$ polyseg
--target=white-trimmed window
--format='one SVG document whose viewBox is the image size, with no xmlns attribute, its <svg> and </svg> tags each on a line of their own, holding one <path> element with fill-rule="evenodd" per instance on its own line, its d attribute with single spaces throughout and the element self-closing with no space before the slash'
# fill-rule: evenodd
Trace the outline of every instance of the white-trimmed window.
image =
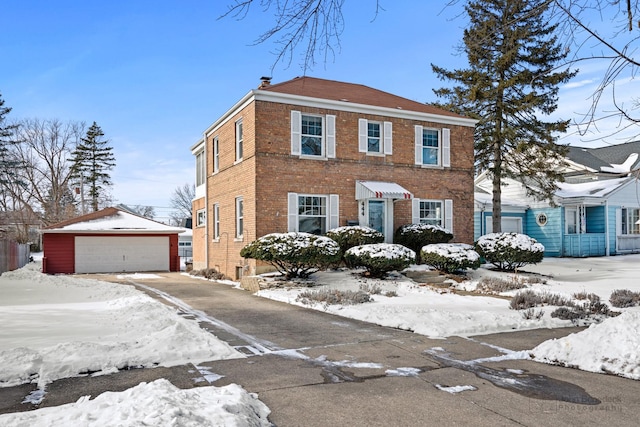
<svg viewBox="0 0 640 427">
<path fill-rule="evenodd" d="M 425 199 L 420 199 L 414 198 L 412 201 L 412 223 L 421 223 L 439 226 L 453 232 L 453 201 L 450 199 L 441 200 Z"/>
<path fill-rule="evenodd" d="M 366 119 L 359 119 L 358 125 L 359 139 L 359 151 L 371 154 L 392 154 L 392 122 L 384 122 L 370 121 Z"/>
<path fill-rule="evenodd" d="M 291 154 L 312 158 L 335 158 L 335 115 L 322 115 L 303 113 L 299 111 L 291 111 Z"/>
<path fill-rule="evenodd" d="M 293 232 L 305 232 L 318 235 L 323 235 L 329 230 L 338 227 L 339 215 L 339 196 L 334 194 L 324 195 L 288 193 L 288 231 Z"/>
<path fill-rule="evenodd" d="M 235 214 L 236 230 L 235 237 L 240 240 L 243 236 L 244 228 L 243 199 L 242 196 L 235 199 Z"/>
<path fill-rule="evenodd" d="M 566 234 L 578 234 L 578 210 L 575 208 L 565 208 L 565 212 Z"/>
<path fill-rule="evenodd" d="M 236 156 L 235 158 L 236 162 L 243 160 L 243 122 L 241 118 L 240 120 L 236 121 L 235 126 L 235 150 Z"/>
<path fill-rule="evenodd" d="M 201 227 L 205 226 L 206 222 L 206 209 L 201 209 L 196 211 L 196 227 Z"/>
<path fill-rule="evenodd" d="M 640 209 L 628 208 L 622 208 L 622 215 L 621 219 L 622 229 L 622 234 L 640 234 L 640 224 L 637 223 L 640 221 Z"/>
<path fill-rule="evenodd" d="M 415 125 L 415 164 L 423 166 L 433 166 L 450 167 L 450 129 L 444 128 L 440 129 L 426 128 L 420 125 Z"/>
<path fill-rule="evenodd" d="M 215 173 L 219 172 L 219 162 L 220 154 L 219 139 L 217 135 L 213 140 L 213 173 Z"/>
<path fill-rule="evenodd" d="M 196 186 L 199 186 L 205 184 L 206 174 L 206 169 L 205 154 L 204 150 L 196 154 Z"/>
<path fill-rule="evenodd" d="M 219 203 L 215 203 L 213 206 L 213 212 L 214 216 L 213 223 L 213 239 L 215 240 L 219 240 L 220 236 L 220 207 Z"/>
</svg>

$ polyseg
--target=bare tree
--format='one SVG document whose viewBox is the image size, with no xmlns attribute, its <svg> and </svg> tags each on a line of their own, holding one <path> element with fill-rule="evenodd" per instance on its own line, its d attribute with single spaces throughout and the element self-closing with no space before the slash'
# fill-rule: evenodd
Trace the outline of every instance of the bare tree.
<svg viewBox="0 0 640 427">
<path fill-rule="evenodd" d="M 559 24 L 558 29 L 565 39 L 568 48 L 572 53 L 568 61 L 572 63 L 579 63 L 587 61 L 607 61 L 608 65 L 591 97 L 591 101 L 580 122 L 580 132 L 583 136 L 592 127 L 596 128 L 600 120 L 616 117 L 621 121 L 617 132 L 621 132 L 627 128 L 640 122 L 640 116 L 635 111 L 640 105 L 639 97 L 635 99 L 631 105 L 625 105 L 620 100 L 616 84 L 622 80 L 635 78 L 640 66 L 640 53 L 637 48 L 640 37 L 640 22 L 637 17 L 640 11 L 637 0 L 552 0 L 556 10 L 555 18 Z M 608 93 L 615 108 L 600 117 L 599 109 L 603 101 L 603 95 Z"/>
<path fill-rule="evenodd" d="M 340 51 L 340 38 L 344 30 L 344 21 L 342 11 L 344 0 L 296 0 L 283 2 L 278 0 L 236 0 L 220 18 L 231 17 L 241 20 L 250 13 L 252 6 L 259 7 L 263 13 L 273 12 L 275 19 L 274 25 L 255 40 L 255 44 L 260 44 L 271 40 L 279 46 L 276 50 L 276 59 L 272 66 L 272 70 L 278 62 L 283 61 L 290 65 L 299 47 L 303 51 L 301 56 L 303 69 L 313 68 L 317 57 L 322 57 L 325 63 L 329 58 L 335 56 L 336 50 Z M 381 8 L 379 0 L 371 0 L 375 5 L 375 11 L 376 17 Z"/>
<path fill-rule="evenodd" d="M 68 159 L 71 153 L 84 133 L 85 125 L 81 122 L 68 122 L 64 123 L 58 120 L 27 119 L 18 123 L 17 136 L 19 143 L 12 148 L 12 154 L 24 165 L 18 172 L 18 181 L 24 185 L 14 184 L 3 188 L 26 209 L 32 212 L 39 212 L 45 225 L 49 225 L 73 217 L 76 213 L 76 195 L 70 185 L 70 166 Z"/>
<path fill-rule="evenodd" d="M 153 219 L 155 216 L 155 208 L 152 206 L 135 205 L 130 207 L 130 210 L 134 213 L 138 215 L 146 218 Z"/>
<path fill-rule="evenodd" d="M 186 183 L 184 185 L 175 189 L 171 197 L 170 202 L 171 206 L 174 210 L 170 215 L 172 223 L 179 225 L 183 219 L 192 218 L 192 202 L 195 197 L 195 185 Z"/>
</svg>

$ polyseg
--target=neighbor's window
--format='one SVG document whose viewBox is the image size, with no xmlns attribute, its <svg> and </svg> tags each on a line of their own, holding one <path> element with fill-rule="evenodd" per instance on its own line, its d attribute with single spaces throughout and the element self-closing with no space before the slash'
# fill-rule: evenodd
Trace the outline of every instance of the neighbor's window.
<svg viewBox="0 0 640 427">
<path fill-rule="evenodd" d="M 439 134 L 438 130 L 430 129 L 423 129 L 422 140 L 422 164 L 429 165 L 439 165 Z"/>
<path fill-rule="evenodd" d="M 217 241 L 220 237 L 220 207 L 218 203 L 217 203 L 213 205 L 214 221 L 213 239 Z"/>
<path fill-rule="evenodd" d="M 237 197 L 235 202 L 236 214 L 236 238 L 241 239 L 243 236 L 244 221 L 243 216 L 243 197 Z"/>
<path fill-rule="evenodd" d="M 205 209 L 201 209 L 196 211 L 196 227 L 205 226 L 206 220 L 206 211 Z"/>
<path fill-rule="evenodd" d="M 312 116 L 303 114 L 301 118 L 301 155 L 320 156 L 324 156 L 323 133 L 323 118 L 320 116 Z"/>
<path fill-rule="evenodd" d="M 420 200 L 419 213 L 420 223 L 435 225 L 439 226 L 443 226 L 442 205 L 442 201 L 436 201 Z"/>
<path fill-rule="evenodd" d="M 235 125 L 236 147 L 236 161 L 242 160 L 243 156 L 243 124 L 242 119 L 237 121 Z"/>
<path fill-rule="evenodd" d="M 640 224 L 636 224 L 640 219 L 640 209 L 622 208 L 622 234 L 640 234 Z"/>
<path fill-rule="evenodd" d="M 219 170 L 219 157 L 220 153 L 219 146 L 219 138 L 216 136 L 213 141 L 213 173 L 217 173 Z"/>
<path fill-rule="evenodd" d="M 196 186 L 203 185 L 205 183 L 206 173 L 205 154 L 203 150 L 196 155 Z"/>
<path fill-rule="evenodd" d="M 298 198 L 298 218 L 299 224 L 298 231 L 319 235 L 325 234 L 327 230 L 327 196 L 306 196 L 300 195 Z"/>
</svg>

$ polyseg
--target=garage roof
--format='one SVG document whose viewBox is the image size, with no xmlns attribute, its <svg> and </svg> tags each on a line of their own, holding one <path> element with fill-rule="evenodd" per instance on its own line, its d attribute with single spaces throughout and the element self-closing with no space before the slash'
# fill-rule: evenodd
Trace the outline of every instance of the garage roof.
<svg viewBox="0 0 640 427">
<path fill-rule="evenodd" d="M 133 214 L 117 208 L 111 207 L 46 227 L 41 231 L 44 233 L 78 233 L 101 234 L 176 234 L 184 232 L 185 229 L 178 227 L 174 227 L 137 215 Z"/>
</svg>

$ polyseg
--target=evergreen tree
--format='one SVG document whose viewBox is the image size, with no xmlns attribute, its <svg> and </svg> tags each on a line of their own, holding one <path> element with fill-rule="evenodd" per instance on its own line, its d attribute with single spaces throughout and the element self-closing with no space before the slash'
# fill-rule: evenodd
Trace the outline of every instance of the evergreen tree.
<svg viewBox="0 0 640 427">
<path fill-rule="evenodd" d="M 15 138 L 15 131 L 17 126 L 6 123 L 6 115 L 11 111 L 11 107 L 5 107 L 4 102 L 0 93 L 0 187 L 1 185 L 0 191 L 4 191 L 4 186 L 3 184 L 11 182 L 15 176 L 15 168 L 18 166 L 19 162 L 12 158 L 9 148 L 11 145 L 16 143 Z"/>
<path fill-rule="evenodd" d="M 469 62 L 469 68 L 449 71 L 432 64 L 433 69 L 440 79 L 455 82 L 456 86 L 435 90 L 435 94 L 447 100 L 444 106 L 479 120 L 475 130 L 475 150 L 477 171 L 488 171 L 492 179 L 493 189 L 493 232 L 501 232 L 501 183 L 504 178 L 512 178 L 524 183 L 530 196 L 552 201 L 553 194 L 562 178 L 556 167 L 562 163 L 567 147 L 556 144 L 557 133 L 566 131 L 569 121 L 543 121 L 539 117 L 556 111 L 559 84 L 566 82 L 577 73 L 567 70 L 557 71 L 555 67 L 568 55 L 554 34 L 557 26 L 548 24 L 549 0 L 471 0 L 464 6 L 471 22 L 463 37 L 463 47 Z"/>
<path fill-rule="evenodd" d="M 81 188 L 87 185 L 89 189 L 87 193 L 91 200 L 91 204 L 93 211 L 98 211 L 98 201 L 105 196 L 106 187 L 113 185 L 108 171 L 112 170 L 115 165 L 115 158 L 113 154 L 113 147 L 108 146 L 108 140 L 103 139 L 104 133 L 97 123 L 93 122 L 86 134 L 73 152 L 70 160 L 72 163 L 72 177 L 76 180 L 81 183 Z"/>
</svg>

